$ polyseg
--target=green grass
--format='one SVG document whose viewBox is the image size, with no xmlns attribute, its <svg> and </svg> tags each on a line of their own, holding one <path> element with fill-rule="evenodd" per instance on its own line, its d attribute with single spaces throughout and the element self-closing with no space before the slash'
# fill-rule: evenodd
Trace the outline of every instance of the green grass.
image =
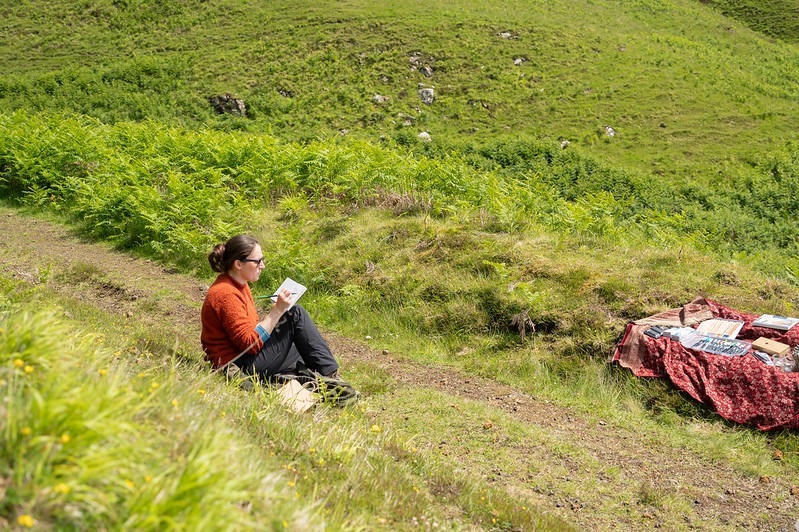
<svg viewBox="0 0 799 532">
<path fill-rule="evenodd" d="M 719 461 L 746 475 L 791 475 L 797 465 L 796 437 L 792 433 L 765 434 L 728 424 L 658 381 L 646 383 L 604 362 L 616 335 L 627 319 L 682 303 L 697 293 L 708 293 L 733 306 L 785 313 L 797 299 L 794 287 L 762 278 L 744 268 L 715 262 L 695 252 L 629 247 L 538 231 L 530 238 L 467 230 L 448 219 L 429 218 L 422 214 L 395 218 L 387 210 L 360 210 L 345 216 L 332 210 L 297 211 L 291 220 L 280 222 L 281 211 L 265 215 L 260 233 L 266 250 L 280 250 L 291 239 L 315 243 L 305 250 L 306 269 L 319 272 L 303 301 L 322 324 L 355 338 L 365 338 L 372 347 L 499 380 L 521 390 L 534 390 L 537 398 L 573 407 L 588 419 L 638 433 L 649 444 L 687 450 L 708 461 Z M 190 338 L 177 343 L 168 325 L 108 321 L 106 314 L 66 300 L 60 302 L 83 328 L 95 328 L 113 343 L 95 352 L 76 341 L 80 364 L 70 378 L 59 365 L 59 382 L 81 397 L 111 374 L 130 387 L 130 400 L 142 401 L 136 394 L 152 395 L 153 408 L 130 422 L 137 433 L 141 422 L 157 430 L 164 422 L 180 432 L 191 417 L 198 431 L 220 415 L 235 422 L 236 445 L 250 445 L 259 450 L 263 476 L 281 472 L 281 486 L 298 490 L 296 513 L 324 502 L 324 512 L 309 515 L 348 528 L 361 524 L 383 528 L 402 527 L 422 518 L 442 523 L 493 522 L 528 523 L 536 489 L 568 495 L 574 504 L 587 503 L 559 468 L 558 457 L 579 463 L 580 467 L 614 479 L 614 470 L 585 453 L 580 446 L 554 439 L 541 429 L 503 416 L 480 402 L 447 397 L 435 392 L 398 386 L 370 364 L 347 367 L 353 381 L 370 398 L 362 410 L 316 412 L 312 426 L 281 411 L 267 393 L 248 399 L 204 373 Z M 624 499 L 655 507 L 677 523 L 692 500 L 692 490 L 666 494 L 657 486 L 627 485 L 619 478 L 612 504 L 597 514 L 610 525 L 624 510 Z M 40 279 L 39 293 L 13 295 L 20 285 L 6 284 L 7 297 L 39 307 L 49 283 L 126 287 L 88 264 L 62 270 L 56 265 Z M 521 505 L 507 504 L 507 497 L 477 480 L 527 464 L 535 441 L 548 460 L 525 472 L 537 479 Z M 539 307 L 549 321 L 530 311 L 537 324 L 549 324 L 522 338 L 509 325 L 517 288 L 542 298 Z M 474 321 L 442 322 L 447 306 L 480 285 L 492 286 L 504 299 L 481 302 L 470 310 Z M 18 502 L 5 510 L 5 516 L 35 515 L 38 520 L 70 520 L 43 503 L 26 506 Z M 40 325 L 70 339 L 74 333 L 56 320 L 38 315 L 25 326 L 34 335 Z M 138 519 L 138 508 L 117 509 L 100 524 Z M 106 415 L 94 408 L 77 418 L 71 432 L 82 433 L 90 419 Z M 368 243 L 382 240 L 390 234 L 394 252 L 378 254 Z M 42 392 L 43 403 L 64 403 L 63 388 Z M 261 523 L 283 513 L 266 508 L 250 517 Z M 47 343 L 31 349 L 31 356 L 59 354 Z M 34 477 L 30 486 L 57 485 L 54 476 Z M 241 487 L 248 500 L 261 490 L 252 484 Z M 784 462 L 770 460 L 774 447 L 785 451 Z M 361 240 L 362 254 L 340 252 Z M 144 470 L 162 469 L 158 461 L 142 464 Z M 7 307 L 18 314 L 26 305 L 10 302 Z M 173 455 L 171 449 L 150 451 L 155 456 Z M 14 355 L 7 353 L 7 368 L 13 372 Z M 212 486 L 204 486 L 202 496 L 214 497 Z M 375 269 L 368 274 L 364 259 L 374 261 Z M 25 419 L 14 419 L 10 426 L 25 427 Z M 430 235 L 437 235 L 436 247 L 430 247 Z M 195 409 L 181 418 L 182 407 Z M 497 430 L 483 428 L 489 420 Z M 271 286 L 267 279 L 256 290 Z"/>
<path fill-rule="evenodd" d="M 799 244 L 792 236 L 798 230 L 796 188 L 797 149 L 791 145 L 728 179 L 730 188 L 699 180 L 681 185 L 652 180 L 640 173 L 616 169 L 576 151 L 564 152 L 542 142 L 497 141 L 472 154 L 411 155 L 397 145 L 381 146 L 357 140 L 285 145 L 273 136 L 188 130 L 149 123 L 103 124 L 88 118 L 19 112 L 0 116 L 0 187 L 13 202 L 62 214 L 76 221 L 91 235 L 189 268 L 198 264 L 211 244 L 245 228 L 244 221 L 275 204 L 285 222 L 297 218 L 302 211 L 326 205 L 390 207 L 397 215 L 423 213 L 436 217 L 478 217 L 483 228 L 492 232 L 522 233 L 540 224 L 554 231 L 619 242 L 644 237 L 654 245 L 689 246 L 728 260 L 746 261 L 764 272 L 796 283 L 799 268 L 796 260 Z M 297 249 L 287 248 L 288 262 L 301 269 Z"/>
<path fill-rule="evenodd" d="M 680 449 L 754 477 L 764 474 L 796 476 L 799 448 L 792 432 L 763 434 L 729 424 L 659 381 L 643 382 L 605 363 L 624 323 L 704 295 L 745 311 L 794 315 L 799 304 L 797 223 L 796 45 L 791 43 L 793 5 L 775 2 L 755 4 L 677 0 L 460 3 L 273 2 L 262 7 L 233 0 L 171 2 L 97 0 L 88 4 L 24 0 L 0 10 L 0 53 L 5 65 L 0 87 L 0 186 L 6 202 L 74 224 L 91 237 L 200 275 L 209 246 L 241 230 L 261 236 L 270 263 L 256 291 L 270 290 L 288 275 L 311 287 L 304 300 L 324 326 L 416 362 L 450 367 L 498 381 L 625 430 L 639 431 L 646 443 Z M 194 347 L 176 348 L 169 331 L 152 326 L 105 325 L 97 310 L 59 299 L 50 312 L 35 312 L 23 299 L 46 298 L 3 279 L 1 358 L 4 407 L 0 513 L 12 526 L 20 516 L 32 516 L 44 527 L 151 529 L 229 523 L 231 528 L 408 528 L 433 521 L 459 528 L 563 527 L 513 503 L 505 490 L 487 487 L 483 477 L 497 474 L 479 456 L 450 456 L 435 450 L 442 440 L 496 455 L 502 471 L 524 462 L 527 440 L 602 477 L 620 476 L 579 448 L 502 416 L 479 402 L 455 401 L 463 416 L 451 418 L 448 398 L 430 390 L 398 388 L 373 366 L 354 367 L 353 379 L 374 398 L 361 409 L 317 412 L 313 425 L 296 421 L 279 408 L 268 390 L 249 397 L 203 373 Z M 619 482 L 612 509 L 601 515 L 612 528 L 630 500 L 659 509 L 676 528 L 691 506 L 691 493 Z M 56 264 L 36 271 L 36 280 L 109 290 L 125 288 L 87 263 L 62 272 Z M 206 98 L 227 91 L 245 99 L 249 117 L 215 116 Z M 539 490 L 577 493 L 555 461 L 540 466 Z M 436 101 L 426 107 L 417 94 L 419 83 L 435 87 Z M 785 461 L 771 461 L 772 448 L 785 450 Z M 482 430 L 486 419 L 503 430 Z M 59 317 L 65 304 L 74 322 Z"/>
<path fill-rule="evenodd" d="M 742 22 L 754 30 L 769 36 L 789 42 L 796 43 L 799 38 L 799 5 L 793 0 L 772 0 L 767 2 L 747 1 L 710 0 L 708 3 L 714 6 L 725 15 Z"/>
<path fill-rule="evenodd" d="M 768 39 L 697 1 L 623 3 L 617 1 L 509 2 L 501 5 L 483 2 L 394 3 L 391 7 L 367 2 L 275 2 L 261 6 L 233 0 L 186 1 L 164 8 L 153 2 L 94 1 L 89 9 L 79 4 L 25 0 L 5 9 L 0 31 L 9 37 L 0 44 L 5 70 L 0 95 L 4 108 L 76 112 L 111 121 L 151 119 L 179 124 L 272 133 L 290 141 L 346 134 L 375 141 L 383 135 L 415 146 L 419 131 L 430 131 L 434 143 L 468 149 L 499 137 L 565 138 L 604 160 L 668 178 L 710 178 L 721 165 L 749 160 L 793 138 L 793 102 L 796 97 L 796 48 Z M 215 116 L 206 98 L 227 91 L 244 99 L 251 111 L 249 119 Z M 417 91 L 419 83 L 435 87 L 437 98 L 432 106 L 421 104 Z M 767 26 L 789 34 L 791 17 L 780 17 L 780 23 Z M 765 2 L 773 21 L 781 11 L 779 3 Z M 434 68 L 432 79 L 419 73 L 424 65 Z M 384 105 L 373 102 L 375 93 L 390 97 Z M 619 133 L 612 139 L 603 134 L 609 124 Z"/>
<path fill-rule="evenodd" d="M 193 356 L 153 343 L 144 350 L 136 337 L 158 338 L 159 330 L 121 324 L 73 300 L 44 297 L 43 288 L 31 289 L 3 278 L 3 312 L 0 318 L 0 387 L 5 402 L 0 428 L 3 440 L 0 470 L 4 490 L 0 510 L 5 525 L 34 522 L 37 527 L 74 528 L 223 528 L 233 530 L 251 526 L 287 529 L 328 527 L 334 529 L 407 527 L 416 520 L 465 525 L 499 519 L 511 527 L 564 527 L 558 521 L 508 501 L 500 490 L 484 488 L 472 474 L 452 473 L 453 466 L 380 421 L 368 400 L 357 408 L 341 410 L 322 408 L 302 417 L 285 411 L 267 387 L 248 394 L 203 369 Z M 58 317 L 65 309 L 80 316 L 81 326 Z M 364 392 L 381 393 L 364 382 Z M 442 482 L 451 495 L 441 496 Z"/>
<path fill-rule="evenodd" d="M 294 502 L 277 478 L 269 478 L 263 465 L 247 460 L 247 449 L 215 415 L 198 416 L 202 404 L 193 397 L 211 383 L 208 378 L 195 380 L 191 386 L 179 385 L 175 379 L 176 364 L 165 374 L 152 369 L 137 372 L 116 354 L 90 346 L 105 343 L 93 332 L 70 329 L 48 312 L 33 313 L 26 308 L 9 308 L 3 317 L 2 386 L 7 412 L 2 421 L 3 446 L 2 473 L 4 484 L 3 515 L 12 520 L 31 515 L 41 527 L 103 528 L 111 525 L 145 529 L 177 526 L 205 527 L 228 523 L 231 528 L 258 520 L 258 515 L 300 523 L 307 519 L 308 509 Z M 254 515 L 247 515 L 240 503 L 256 494 Z M 227 469 L 231 464 L 241 471 L 234 477 Z"/>
</svg>

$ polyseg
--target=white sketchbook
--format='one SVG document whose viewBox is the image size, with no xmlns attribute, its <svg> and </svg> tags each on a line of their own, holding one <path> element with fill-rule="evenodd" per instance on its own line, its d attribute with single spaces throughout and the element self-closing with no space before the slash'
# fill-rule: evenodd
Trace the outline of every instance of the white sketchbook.
<svg viewBox="0 0 799 532">
<path fill-rule="evenodd" d="M 291 304 L 289 308 L 293 307 L 303 294 L 306 292 L 307 288 L 301 284 L 295 281 L 290 278 L 286 278 L 280 286 L 274 293 L 278 294 L 285 288 L 289 290 L 292 294 L 290 298 Z M 277 297 L 276 295 L 271 298 L 272 301 L 276 301 Z"/>
<path fill-rule="evenodd" d="M 799 322 L 799 319 L 795 318 L 768 314 L 763 314 L 752 323 L 752 326 L 764 327 L 787 331 Z"/>
</svg>

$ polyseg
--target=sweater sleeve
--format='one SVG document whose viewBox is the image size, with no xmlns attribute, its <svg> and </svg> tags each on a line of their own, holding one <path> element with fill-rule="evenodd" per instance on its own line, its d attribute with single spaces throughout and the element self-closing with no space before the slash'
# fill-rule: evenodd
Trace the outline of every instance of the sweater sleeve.
<svg viewBox="0 0 799 532">
<path fill-rule="evenodd" d="M 218 366 L 234 358 L 247 348 L 253 346 L 250 352 L 255 352 L 262 347 L 263 341 L 256 329 L 259 319 L 252 294 L 248 285 L 239 285 L 224 273 L 219 275 L 208 291 L 201 312 L 202 329 L 201 340 L 207 359 L 213 361 Z"/>
<path fill-rule="evenodd" d="M 255 342 L 253 352 L 259 350 L 263 343 L 256 329 L 258 323 L 257 314 L 252 303 L 247 303 L 245 294 L 229 292 L 221 296 L 217 310 L 218 316 L 222 326 L 227 333 L 233 345 L 241 352 Z"/>
</svg>

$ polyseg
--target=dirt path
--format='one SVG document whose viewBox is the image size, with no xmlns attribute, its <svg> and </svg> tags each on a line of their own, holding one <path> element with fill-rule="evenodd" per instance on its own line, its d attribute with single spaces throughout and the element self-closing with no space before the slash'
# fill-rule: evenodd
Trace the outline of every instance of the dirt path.
<svg viewBox="0 0 799 532">
<path fill-rule="evenodd" d="M 521 422 L 541 427 L 555 440 L 579 446 L 583 459 L 573 461 L 538 448 L 522 449 L 541 468 L 568 469 L 568 483 L 593 483 L 605 486 L 600 493 L 585 493 L 580 498 L 568 494 L 556 485 L 537 486 L 525 468 L 501 472 L 503 482 L 521 496 L 583 528 L 598 529 L 676 527 L 674 522 L 662 522 L 646 493 L 666 494 L 678 493 L 692 502 L 679 528 L 793 530 L 799 514 L 799 496 L 790 493 L 799 479 L 778 478 L 768 479 L 747 477 L 722 464 L 710 463 L 690 452 L 658 447 L 656 443 L 642 441 L 642 434 L 603 422 L 593 423 L 572 411 L 487 379 L 457 374 L 450 369 L 422 366 L 391 355 L 377 352 L 360 343 L 328 333 L 332 349 L 345 361 L 358 361 L 380 366 L 402 385 L 434 389 L 452 395 L 485 402 Z M 7 275 L 37 284 L 47 278 L 48 287 L 120 315 L 180 329 L 181 342 L 196 342 L 199 336 L 198 311 L 206 288 L 201 280 L 171 272 L 157 264 L 112 251 L 106 246 L 85 242 L 63 227 L 0 209 L 0 269 Z M 640 487 L 641 500 L 624 500 L 606 496 L 633 486 Z M 604 465 L 594 471 L 584 465 L 589 462 Z M 601 511 L 604 505 L 618 507 L 612 512 Z M 75 279 L 85 279 L 75 291 Z M 614 475 L 604 475 L 607 470 L 617 471 Z M 454 449 L 455 455 L 468 449 Z"/>
</svg>

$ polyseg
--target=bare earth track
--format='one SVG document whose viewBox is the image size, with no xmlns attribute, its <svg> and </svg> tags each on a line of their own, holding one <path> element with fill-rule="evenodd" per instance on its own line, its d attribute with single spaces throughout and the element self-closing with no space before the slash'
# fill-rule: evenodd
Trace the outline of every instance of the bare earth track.
<svg viewBox="0 0 799 532">
<path fill-rule="evenodd" d="M 540 486 L 525 467 L 514 471 L 478 471 L 488 477 L 498 475 L 508 490 L 583 529 L 699 528 L 731 530 L 793 530 L 799 516 L 799 496 L 791 493 L 799 478 L 760 478 L 744 475 L 721 463 L 713 463 L 688 451 L 659 446 L 654 442 L 643 441 L 639 433 L 607 423 L 590 421 L 578 413 L 490 380 L 456 373 L 452 370 L 420 365 L 389 354 L 377 352 L 359 342 L 326 333 L 332 348 L 345 365 L 355 362 L 380 366 L 401 386 L 423 388 L 486 403 L 518 421 L 538 427 L 553 439 L 581 449 L 579 461 L 539 448 L 515 449 L 536 462 L 538 469 L 567 469 L 570 484 L 601 485 L 601 493 L 569 495 L 556 485 Z M 61 226 L 4 209 L 0 211 L 0 269 L 2 275 L 38 284 L 46 271 L 48 287 L 114 314 L 173 328 L 177 337 L 187 345 L 199 338 L 199 309 L 204 293 L 204 282 L 192 277 L 170 272 L 160 265 L 111 250 L 107 246 L 86 242 Z M 692 506 L 681 524 L 661 521 L 657 508 L 644 502 L 611 496 L 631 488 L 679 494 L 690 499 Z M 94 283 L 82 284 L 78 291 L 70 278 L 84 272 L 102 272 Z M 448 442 L 450 454 L 465 456 L 470 450 L 457 447 L 457 442 Z M 602 467 L 584 467 L 584 463 L 597 463 Z M 605 470 L 612 470 L 618 473 L 606 476 Z"/>
</svg>

